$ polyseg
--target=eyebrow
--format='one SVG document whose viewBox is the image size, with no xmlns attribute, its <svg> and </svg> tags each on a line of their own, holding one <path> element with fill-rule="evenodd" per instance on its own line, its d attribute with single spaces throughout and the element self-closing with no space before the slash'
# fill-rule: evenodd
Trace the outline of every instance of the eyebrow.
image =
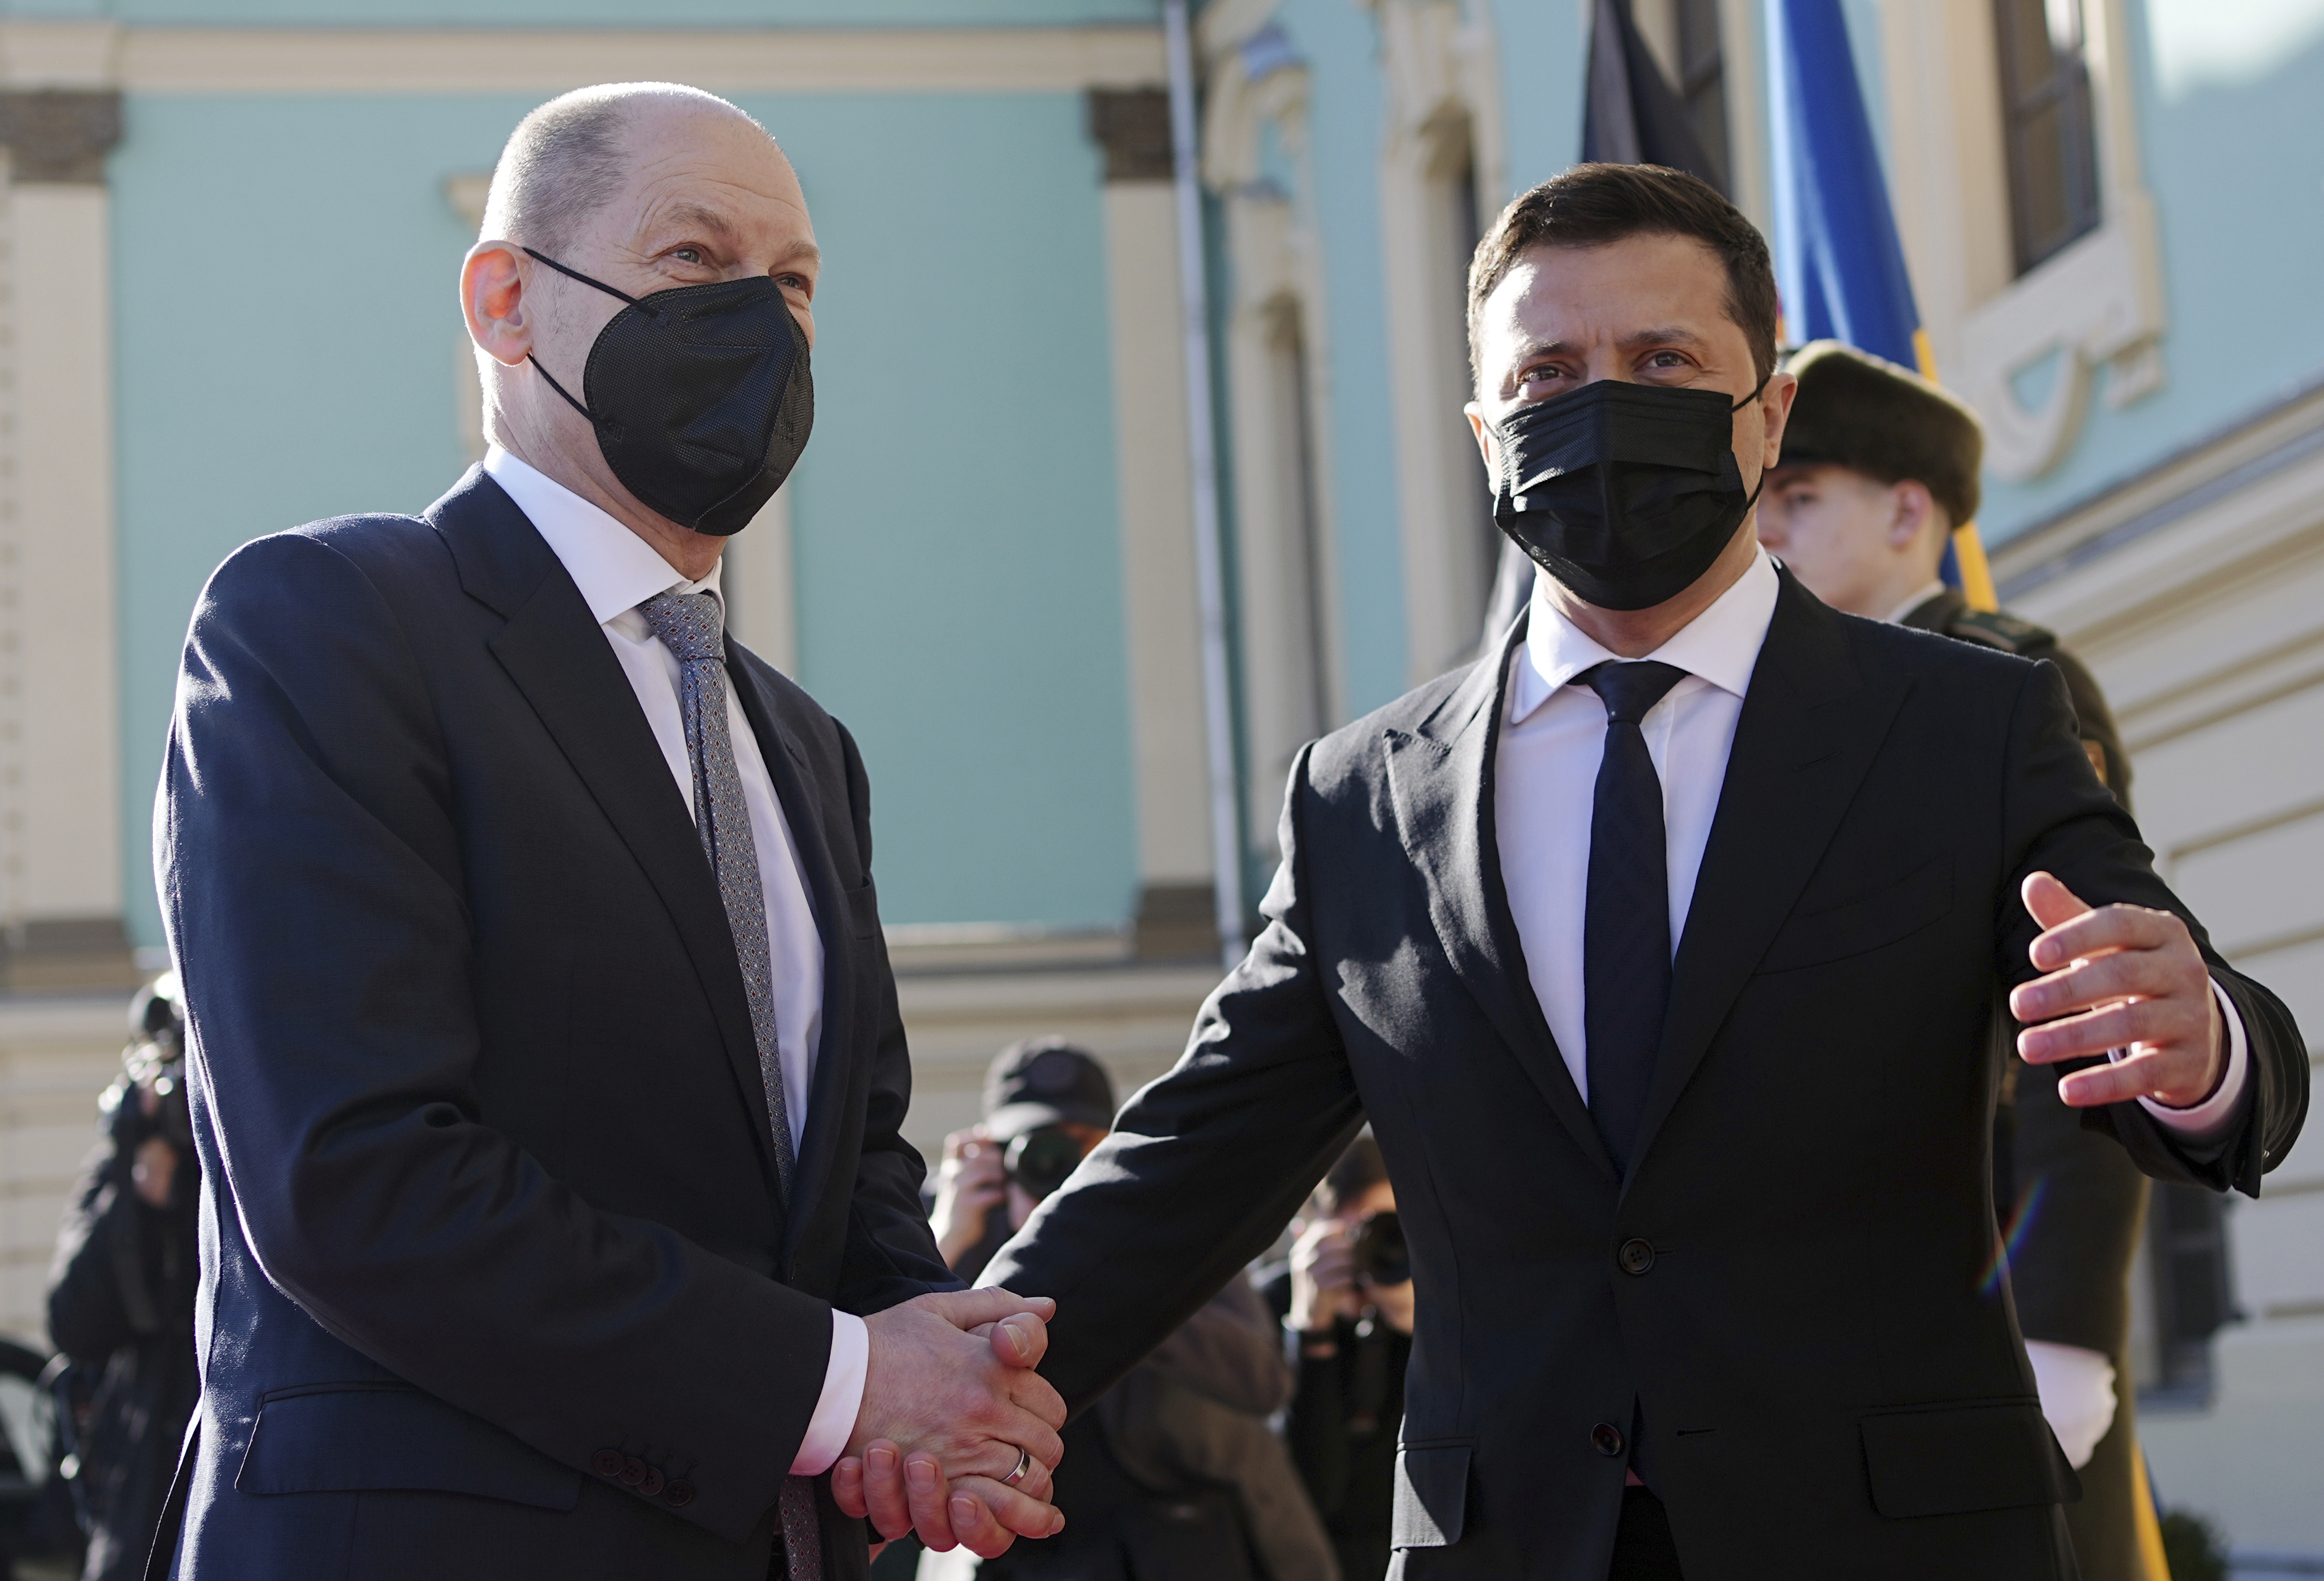
<svg viewBox="0 0 2324 1581">
<path fill-rule="evenodd" d="M 731 246 L 737 244 L 740 234 L 733 216 L 722 208 L 695 200 L 683 200 L 674 203 L 657 221 L 654 229 L 695 227 L 713 234 L 719 241 Z M 782 262 L 819 264 L 823 256 L 818 246 L 810 240 L 793 246 L 783 254 Z"/>
<path fill-rule="evenodd" d="M 1678 345 L 1698 347 L 1707 344 L 1702 336 L 1679 326 L 1663 326 L 1633 332 L 1618 338 L 1617 345 L 1624 352 L 1633 352 L 1656 345 Z M 1573 349 L 1572 342 L 1562 340 L 1530 342 L 1518 347 L 1509 365 L 1513 372 L 1527 362 L 1540 356 L 1559 354 Z"/>
</svg>

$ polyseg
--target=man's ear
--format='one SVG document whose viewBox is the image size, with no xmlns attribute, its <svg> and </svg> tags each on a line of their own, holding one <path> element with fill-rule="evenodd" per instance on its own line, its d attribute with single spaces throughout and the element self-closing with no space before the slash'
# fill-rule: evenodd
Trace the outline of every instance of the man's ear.
<svg viewBox="0 0 2324 1581">
<path fill-rule="evenodd" d="M 462 308 L 474 343 L 496 361 L 512 367 L 522 364 L 533 348 L 533 327 L 525 299 L 526 271 L 516 245 L 504 240 L 480 241 L 467 254 L 461 271 Z"/>
<path fill-rule="evenodd" d="M 1758 403 L 1764 424 L 1762 470 L 1775 466 L 1780 461 L 1783 437 L 1797 391 L 1798 381 L 1792 373 L 1778 372 L 1771 375 L 1759 394 Z"/>
<path fill-rule="evenodd" d="M 1892 552 L 1907 552 L 1942 515 L 1926 485 L 1919 481 L 1908 479 L 1891 485 L 1892 515 L 1886 536 Z"/>
</svg>

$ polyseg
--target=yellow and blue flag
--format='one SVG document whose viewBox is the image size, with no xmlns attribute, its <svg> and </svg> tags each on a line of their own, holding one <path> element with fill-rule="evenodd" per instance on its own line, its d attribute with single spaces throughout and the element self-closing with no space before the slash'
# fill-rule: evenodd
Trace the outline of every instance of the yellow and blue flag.
<svg viewBox="0 0 2324 1581">
<path fill-rule="evenodd" d="M 1934 360 L 1919 314 L 1857 75 L 1840 0 L 1767 0 L 1775 254 L 1786 330 L 1795 343 L 1831 337 L 1937 379 Z M 1978 609 L 1997 608 L 1992 577 L 1974 523 L 1957 523 L 1941 573 Z"/>
</svg>

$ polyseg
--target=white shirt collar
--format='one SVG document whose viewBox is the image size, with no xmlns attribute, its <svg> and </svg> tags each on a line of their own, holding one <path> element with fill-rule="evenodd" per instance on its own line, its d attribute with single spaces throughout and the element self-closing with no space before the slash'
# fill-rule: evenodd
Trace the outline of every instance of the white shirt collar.
<svg viewBox="0 0 2324 1581">
<path fill-rule="evenodd" d="M 1775 606 L 1780 583 L 1767 552 L 1759 548 L 1745 573 L 1708 608 L 1646 657 L 1678 667 L 1739 698 L 1745 694 Z M 1523 662 L 1515 667 L 1508 722 L 1517 724 L 1583 671 L 1618 657 L 1579 630 L 1548 602 L 1536 574 Z"/>
<path fill-rule="evenodd" d="M 595 620 L 604 625 L 663 592 L 718 593 L 722 558 L 699 583 L 681 576 L 650 544 L 608 513 L 496 445 L 489 447 L 482 465 L 533 524 L 568 572 Z"/>
<path fill-rule="evenodd" d="M 1941 579 L 1933 579 L 1914 593 L 1893 610 L 1886 618 L 1886 623 L 1898 623 L 1925 602 L 1941 595 L 1947 589 Z"/>
</svg>

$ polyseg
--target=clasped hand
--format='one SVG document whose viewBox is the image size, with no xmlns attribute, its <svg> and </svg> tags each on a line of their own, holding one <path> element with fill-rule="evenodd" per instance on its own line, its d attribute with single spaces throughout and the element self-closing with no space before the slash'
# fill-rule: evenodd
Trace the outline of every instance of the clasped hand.
<svg viewBox="0 0 2324 1581">
<path fill-rule="evenodd" d="M 933 1551 L 964 1545 L 984 1558 L 1000 1555 L 1019 1536 L 1046 1537 L 1063 1530 L 1063 1518 L 1047 1500 L 1064 1447 L 1057 1434 L 1067 1415 L 1059 1395 L 1034 1369 L 1047 1350 L 1047 1322 L 1056 1307 L 1047 1298 L 1023 1299 L 998 1288 L 927 1295 L 865 1319 L 870 1345 L 862 1405 L 843 1457 L 833 1468 L 834 1500 L 850 1517 L 869 1517 L 886 1539 L 914 1530 Z M 1004 1481 L 1019 1464 L 1021 1449 L 1030 1461 L 1013 1484 Z"/>
<path fill-rule="evenodd" d="M 2030 945 L 2031 962 L 2047 974 L 2016 987 L 2010 995 L 2010 1011 L 2024 1026 L 2017 1040 L 2022 1058 L 2039 1065 L 2124 1051 L 2116 1062 L 2068 1074 L 2059 1081 L 2060 1097 L 2070 1107 L 2093 1107 L 2149 1097 L 2170 1108 L 2192 1108 L 2212 1093 L 2221 1078 L 2227 1036 L 2206 964 L 2184 921 L 2171 912 L 2119 904 L 2092 909 L 2048 872 L 2035 872 L 2023 883 L 2023 902 L 2043 931 Z"/>
</svg>

